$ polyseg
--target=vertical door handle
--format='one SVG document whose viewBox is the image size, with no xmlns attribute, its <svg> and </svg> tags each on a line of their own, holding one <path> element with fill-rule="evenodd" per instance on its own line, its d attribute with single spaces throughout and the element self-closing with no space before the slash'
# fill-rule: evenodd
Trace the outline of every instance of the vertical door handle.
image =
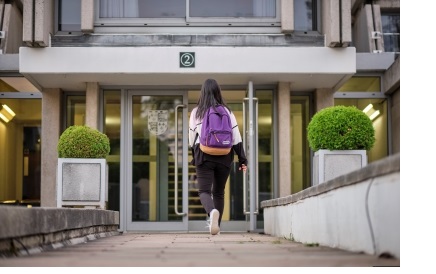
<svg viewBox="0 0 436 274">
<path fill-rule="evenodd" d="M 253 100 L 256 105 L 252 107 L 254 107 L 255 113 L 253 113 L 255 122 L 253 125 L 253 121 L 247 121 L 248 117 L 246 117 L 246 111 L 253 111 L 246 106 L 250 98 L 244 98 L 243 107 L 243 122 L 244 140 L 243 144 L 244 150 L 248 155 L 255 154 L 254 161 L 249 164 L 251 171 L 243 174 L 243 212 L 245 215 L 254 214 L 259 214 L 259 208 L 258 210 L 259 200 L 259 192 L 258 169 L 258 143 L 257 139 L 258 129 L 258 111 L 257 98 L 253 98 Z M 255 208 L 247 210 L 247 181 L 251 184 L 255 183 L 254 195 L 250 194 L 250 198 L 255 200 Z M 250 148 L 248 144 L 250 138 L 254 138 L 254 149 Z M 249 173 L 253 174 L 252 170 L 256 175 L 248 180 Z"/>
</svg>

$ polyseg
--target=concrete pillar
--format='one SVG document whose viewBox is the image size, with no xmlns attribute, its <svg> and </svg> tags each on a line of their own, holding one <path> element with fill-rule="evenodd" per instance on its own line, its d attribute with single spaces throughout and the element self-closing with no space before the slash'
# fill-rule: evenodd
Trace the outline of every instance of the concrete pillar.
<svg viewBox="0 0 436 274">
<path fill-rule="evenodd" d="M 4 31 L 5 37 L 0 40 L 0 51 L 4 54 L 19 54 L 19 48 L 22 44 L 23 31 L 22 16 L 20 11 L 16 3 L 11 4 L 0 4 L 0 12 L 4 12 L 0 16 L 0 21 L 3 24 L 0 23 L 1 31 Z"/>
<path fill-rule="evenodd" d="M 93 33 L 94 31 L 94 1 L 92 0 L 81 0 L 81 28 L 82 32 L 87 33 Z"/>
<path fill-rule="evenodd" d="M 330 47 L 348 47 L 351 43 L 352 38 L 351 31 L 351 0 L 325 0 L 322 4 L 322 30 L 325 35 L 326 39 L 326 45 Z"/>
<path fill-rule="evenodd" d="M 35 0 L 35 8 L 34 13 L 35 11 L 34 34 L 34 40 L 35 44 L 41 47 L 46 47 L 50 46 L 50 34 L 54 32 L 54 0 Z"/>
<path fill-rule="evenodd" d="M 380 6 L 378 5 L 373 4 L 372 7 L 373 20 L 373 24 L 374 28 L 373 31 L 381 33 L 383 33 L 382 23 Z M 376 39 L 373 39 L 375 43 L 373 43 L 375 48 L 371 52 L 377 51 L 375 52 L 379 51 L 384 52 L 384 40 L 381 36 L 377 36 L 380 38 Z"/>
<path fill-rule="evenodd" d="M 279 197 L 287 196 L 291 194 L 291 148 L 290 127 L 291 123 L 290 118 L 290 107 L 291 103 L 290 90 L 290 83 L 284 82 L 280 82 L 278 86 L 278 146 L 279 174 L 278 178 L 279 182 Z"/>
<path fill-rule="evenodd" d="M 34 26 L 33 28 L 34 20 L 34 6 L 35 4 L 33 0 L 23 0 L 23 41 L 27 46 L 31 46 L 33 45 L 34 37 Z"/>
<path fill-rule="evenodd" d="M 327 0 L 323 2 L 322 9 L 322 29 L 326 39 L 326 46 L 333 47 L 337 46 L 340 42 L 340 34 L 339 30 L 340 26 L 339 5 L 339 0 Z"/>
<path fill-rule="evenodd" d="M 281 27 L 282 33 L 292 33 L 294 30 L 294 0 L 282 0 L 281 3 Z"/>
<path fill-rule="evenodd" d="M 60 89 L 42 89 L 42 100 L 41 145 L 41 207 L 56 207 L 56 182 L 57 162 L 58 156 L 57 149 L 57 145 L 61 130 L 61 93 Z"/>
<path fill-rule="evenodd" d="M 99 104 L 99 87 L 98 83 L 94 82 L 89 82 L 87 83 L 86 92 L 86 113 L 85 124 L 90 127 L 97 129 L 98 129 Z"/>
<path fill-rule="evenodd" d="M 379 38 L 373 37 L 373 32 L 382 32 L 381 17 L 380 5 L 370 4 L 366 4 L 362 9 L 357 12 L 354 21 L 355 21 L 353 33 L 354 32 L 353 42 L 356 48 L 356 52 L 368 52 L 373 53 L 378 50 L 384 51 L 384 44 L 382 36 L 377 37 Z"/>
<path fill-rule="evenodd" d="M 392 152 L 393 154 L 398 153 L 400 153 L 400 88 L 399 88 L 392 94 L 392 98 L 390 108 L 391 112 L 392 130 Z"/>
<path fill-rule="evenodd" d="M 342 0 L 341 11 L 341 23 L 340 27 L 341 35 L 341 46 L 343 47 L 347 47 L 351 45 L 352 41 L 352 24 L 351 7 L 352 5 L 351 0 Z"/>
<path fill-rule="evenodd" d="M 391 113 L 392 147 L 392 153 L 400 153 L 400 57 L 398 57 L 388 70 L 384 73 L 383 77 L 383 81 L 384 93 L 391 97 L 389 108 Z"/>
<path fill-rule="evenodd" d="M 317 89 L 315 92 L 315 112 L 317 112 L 324 108 L 332 106 L 334 106 L 334 90 L 326 88 L 322 89 Z"/>
</svg>

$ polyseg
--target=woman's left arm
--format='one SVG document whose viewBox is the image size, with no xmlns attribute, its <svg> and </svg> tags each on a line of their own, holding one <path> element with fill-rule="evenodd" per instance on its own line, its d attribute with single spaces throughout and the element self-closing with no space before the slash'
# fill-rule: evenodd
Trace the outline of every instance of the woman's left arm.
<svg viewBox="0 0 436 274">
<path fill-rule="evenodd" d="M 243 166 L 247 166 L 247 160 L 243 146 L 242 139 L 236 119 L 233 113 L 231 113 L 231 118 L 233 138 L 233 149 L 238 156 L 239 167 L 244 169 Z"/>
</svg>

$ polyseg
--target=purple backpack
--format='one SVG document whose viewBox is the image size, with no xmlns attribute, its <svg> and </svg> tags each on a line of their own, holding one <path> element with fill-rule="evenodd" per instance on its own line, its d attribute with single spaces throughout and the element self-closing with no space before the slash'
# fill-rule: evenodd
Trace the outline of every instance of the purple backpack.
<svg viewBox="0 0 436 274">
<path fill-rule="evenodd" d="M 224 106 L 219 105 L 214 107 L 210 107 L 206 112 L 203 119 L 201 132 L 200 137 L 200 149 L 205 153 L 212 155 L 227 155 L 230 151 L 232 147 L 233 143 L 232 129 L 231 120 L 229 114 Z"/>
</svg>

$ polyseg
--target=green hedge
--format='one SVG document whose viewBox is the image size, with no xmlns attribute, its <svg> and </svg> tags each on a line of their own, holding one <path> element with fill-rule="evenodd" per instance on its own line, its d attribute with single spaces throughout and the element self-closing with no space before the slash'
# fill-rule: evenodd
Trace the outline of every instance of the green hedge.
<svg viewBox="0 0 436 274">
<path fill-rule="evenodd" d="M 375 142 L 375 131 L 372 122 L 368 116 L 360 110 L 353 106 L 335 106 L 322 109 L 313 116 L 307 128 L 309 145 L 313 151 L 317 151 L 321 149 L 334 150 L 370 150 L 373 146 Z"/>
<path fill-rule="evenodd" d="M 65 130 L 60 137 L 58 142 L 57 149 L 59 158 L 106 158 L 110 151 L 110 143 L 109 139 L 106 135 L 95 129 L 91 128 L 87 126 L 71 126 Z"/>
</svg>

